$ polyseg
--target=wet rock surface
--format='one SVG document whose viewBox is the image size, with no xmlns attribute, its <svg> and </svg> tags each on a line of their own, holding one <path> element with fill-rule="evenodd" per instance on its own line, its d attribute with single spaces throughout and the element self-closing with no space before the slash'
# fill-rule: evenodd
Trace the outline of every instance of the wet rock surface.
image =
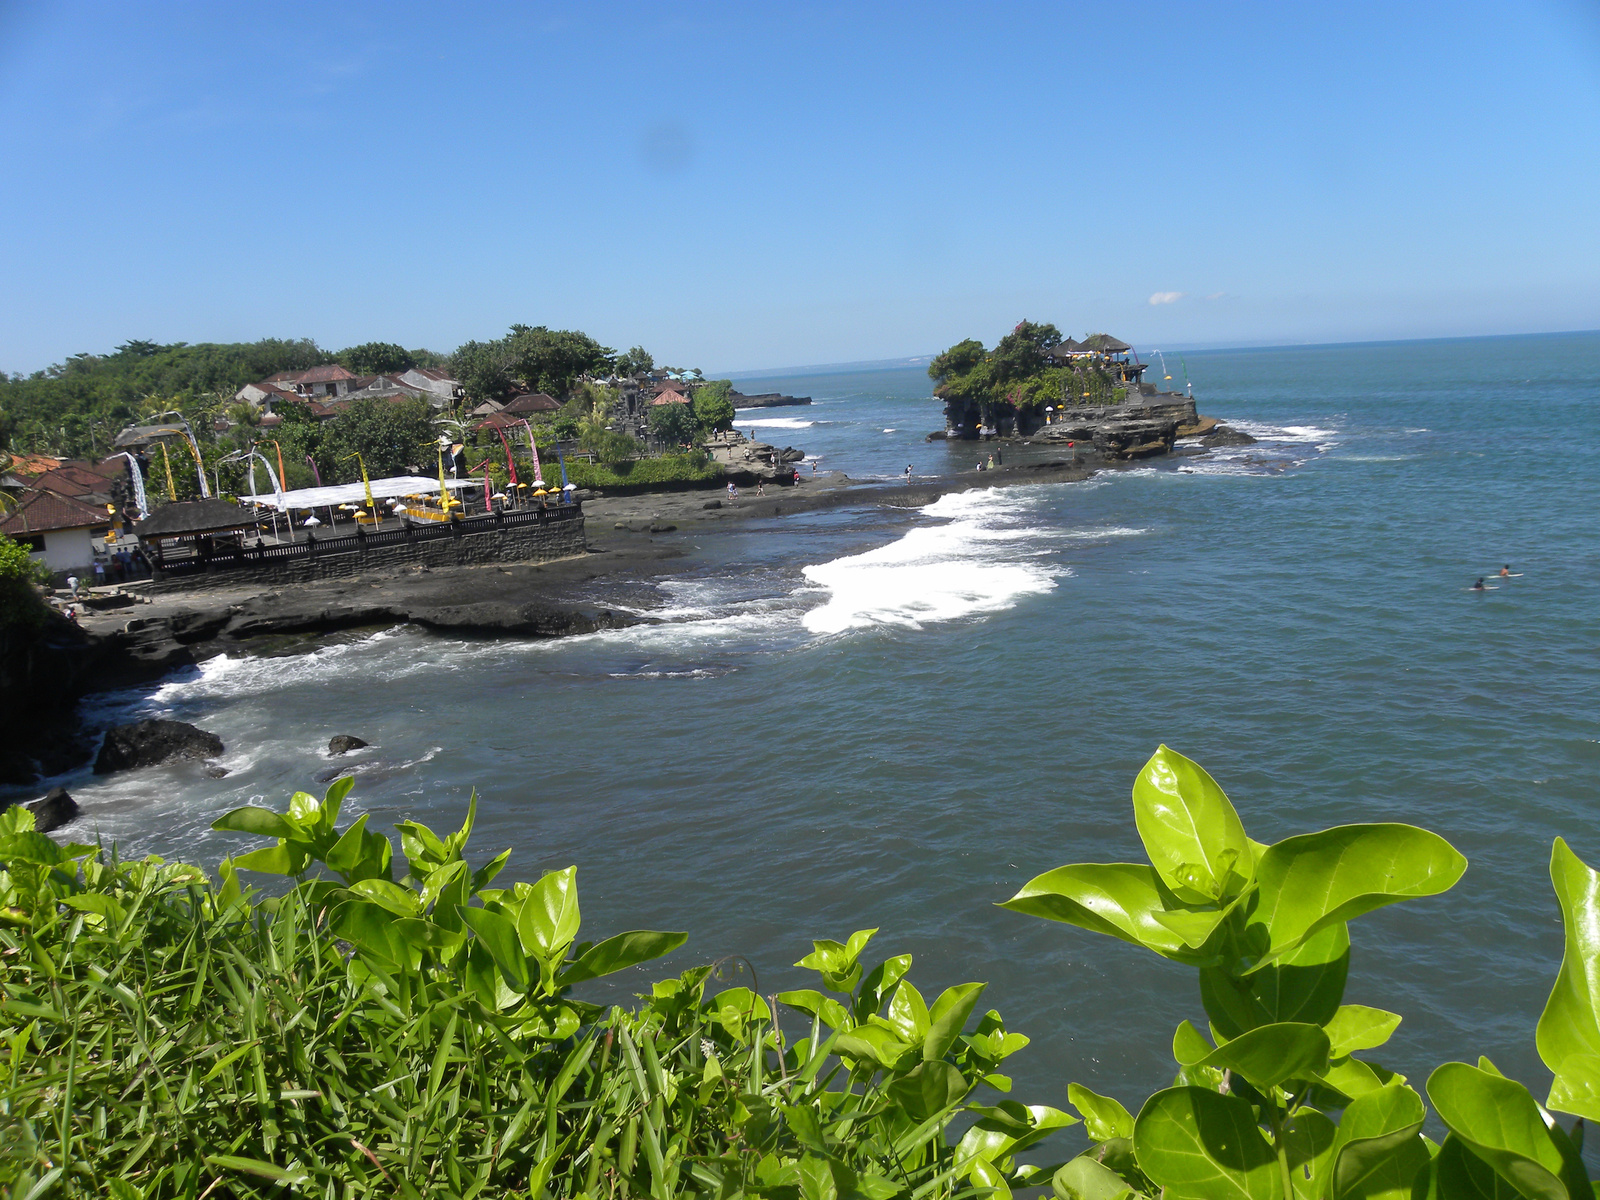
<svg viewBox="0 0 1600 1200">
<path fill-rule="evenodd" d="M 42 798 L 27 806 L 34 816 L 35 828 L 38 832 L 48 833 L 73 821 L 80 815 L 80 808 L 72 796 L 63 787 L 54 787 Z"/>
<path fill-rule="evenodd" d="M 328 750 L 331 755 L 342 755 L 350 751 L 367 747 L 370 743 L 354 735 L 342 734 L 333 736 L 329 741 Z"/>
<path fill-rule="evenodd" d="M 202 760 L 215 757 L 223 752 L 223 744 L 219 736 L 184 722 L 154 719 L 114 727 L 108 731 L 94 766 L 95 774 L 105 774 L 120 770 L 142 768 L 180 760 Z"/>
</svg>

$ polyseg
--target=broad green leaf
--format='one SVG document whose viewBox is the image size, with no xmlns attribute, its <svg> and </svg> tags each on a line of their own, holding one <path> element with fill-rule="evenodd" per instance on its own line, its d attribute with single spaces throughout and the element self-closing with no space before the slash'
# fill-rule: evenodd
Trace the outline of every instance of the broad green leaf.
<svg viewBox="0 0 1600 1200">
<path fill-rule="evenodd" d="M 1154 868 L 1143 864 L 1081 864 L 1064 866 L 1036 877 L 1000 907 L 1106 934 L 1149 949 L 1175 961 L 1204 965 L 1208 960 L 1186 944 L 1182 936 L 1156 919 L 1159 914 L 1182 907 L 1162 883 Z"/>
<path fill-rule="evenodd" d="M 916 1048 L 895 1037 L 893 1032 L 884 1026 L 869 1024 L 860 1026 L 838 1035 L 834 1043 L 835 1052 L 842 1057 L 864 1061 L 892 1070 L 912 1056 Z"/>
<path fill-rule="evenodd" d="M 335 826 L 344 800 L 353 787 L 356 779 L 353 775 L 346 775 L 333 781 L 326 791 L 321 807 L 322 828 L 324 832 L 332 832 Z"/>
<path fill-rule="evenodd" d="M 1135 1195 L 1134 1189 L 1120 1176 L 1099 1162 L 1085 1155 L 1081 1155 L 1062 1166 L 1055 1174 L 1052 1180 L 1053 1193 L 1060 1200 L 1125 1200 Z"/>
<path fill-rule="evenodd" d="M 1004 1174 L 988 1160 L 980 1157 L 972 1160 L 968 1168 L 968 1179 L 975 1187 L 987 1189 L 992 1200 L 1012 1200 L 1012 1190 L 1006 1182 Z"/>
<path fill-rule="evenodd" d="M 637 930 L 618 934 L 595 945 L 565 967 L 558 975 L 559 986 L 565 986 L 610 974 L 665 955 L 680 947 L 687 939 L 687 933 Z"/>
<path fill-rule="evenodd" d="M 845 944 L 829 939 L 814 940 L 812 953 L 795 964 L 799 967 L 815 970 L 823 975 L 824 984 L 832 991 L 851 993 L 862 976 L 858 957 L 878 929 L 874 928 L 854 932 Z"/>
<path fill-rule="evenodd" d="M 1231 914 L 1231 908 L 1200 910 L 1176 909 L 1154 914 L 1154 920 L 1177 935 L 1185 944 L 1197 951 L 1205 947 L 1217 930 Z"/>
<path fill-rule="evenodd" d="M 920 1123 L 959 1104 L 972 1088 L 956 1067 L 943 1061 L 923 1061 L 905 1075 L 891 1082 L 886 1089 L 889 1096 L 903 1107 L 915 1123 Z"/>
<path fill-rule="evenodd" d="M 414 917 L 420 912 L 419 896 L 408 888 L 384 879 L 370 878 L 353 883 L 347 890 L 351 893 L 380 906 L 400 917 Z"/>
<path fill-rule="evenodd" d="M 929 1016 L 930 1024 L 923 1046 L 923 1058 L 928 1061 L 942 1059 L 956 1041 L 987 985 L 983 983 L 964 983 L 947 988 L 935 1002 Z"/>
<path fill-rule="evenodd" d="M 397 920 L 393 913 L 382 906 L 363 900 L 348 900 L 334 907 L 330 920 L 333 932 L 356 947 L 358 953 L 376 958 L 380 967 L 391 971 L 409 965 L 410 956 L 406 943 L 395 928 Z"/>
<path fill-rule="evenodd" d="M 1360 1050 L 1373 1049 L 1386 1043 L 1401 1021 L 1401 1016 L 1384 1010 L 1357 1005 L 1340 1006 L 1331 1019 L 1324 1023 L 1334 1057 L 1342 1057 Z"/>
<path fill-rule="evenodd" d="M 1078 1124 L 1078 1119 L 1060 1110 L 1044 1105 L 1027 1106 L 1015 1101 L 1004 1101 L 994 1106 L 968 1106 L 968 1110 L 978 1115 L 978 1119 L 963 1136 L 956 1150 L 956 1161 L 958 1168 L 974 1157 L 982 1157 L 996 1163 L 1036 1143 L 1053 1132 Z"/>
<path fill-rule="evenodd" d="M 1329 1117 L 1314 1108 L 1300 1107 L 1287 1124 L 1283 1135 L 1285 1147 L 1291 1170 L 1291 1181 L 1296 1196 L 1302 1200 L 1324 1200 L 1327 1191 L 1326 1182 L 1337 1136 L 1337 1127 Z"/>
<path fill-rule="evenodd" d="M 1461 1140 L 1452 1134 L 1447 1137 L 1424 1171 L 1420 1172 L 1412 1192 L 1412 1200 L 1526 1200 L 1511 1184 L 1502 1178 L 1485 1162 L 1470 1151 Z"/>
<path fill-rule="evenodd" d="M 1531 1094 L 1521 1084 L 1464 1063 L 1447 1063 L 1430 1074 L 1426 1090 L 1440 1118 L 1473 1154 L 1482 1159 L 1529 1200 L 1569 1200 L 1568 1186 L 1563 1180 L 1567 1165 Z"/>
<path fill-rule="evenodd" d="M 1241 977 L 1224 967 L 1202 967 L 1200 971 L 1201 998 L 1211 1023 L 1225 1036 L 1234 1037 L 1255 1026 L 1287 1021 L 1324 1025 L 1335 1016 L 1344 993 L 1348 973 L 1350 949 L 1348 930 L 1342 923 L 1328 926 L 1305 941 L 1301 946 L 1268 966 Z"/>
<path fill-rule="evenodd" d="M 1600 1120 L 1600 1056 L 1589 1054 L 1574 1054 L 1565 1059 L 1557 1071 L 1547 1099 L 1547 1106 L 1558 1111 L 1571 1113 L 1593 1120 Z"/>
<path fill-rule="evenodd" d="M 291 823 L 300 826 L 304 834 L 309 834 L 317 830 L 321 825 L 323 813 L 321 800 L 304 791 L 297 791 L 291 795 L 287 817 Z"/>
<path fill-rule="evenodd" d="M 1273 1150 L 1257 1126 L 1251 1105 L 1240 1098 L 1190 1086 L 1162 1090 L 1149 1098 L 1136 1119 L 1133 1142 L 1139 1166 L 1152 1181 L 1170 1190 L 1170 1195 L 1198 1200 L 1282 1200 L 1279 1166 Z"/>
<path fill-rule="evenodd" d="M 415 948 L 439 951 L 448 951 L 462 944 L 465 939 L 465 931 L 446 929 L 431 921 L 420 918 L 402 918 L 393 922 L 392 930 L 396 934 Z"/>
<path fill-rule="evenodd" d="M 864 1020 L 872 1013 L 878 1012 L 896 984 L 906 975 L 912 964 L 912 954 L 902 954 L 887 958 L 865 976 L 861 981 L 855 1008 L 856 1020 Z"/>
<path fill-rule="evenodd" d="M 1092 1141 L 1100 1142 L 1119 1137 L 1133 1137 L 1134 1117 L 1115 1099 L 1099 1095 L 1079 1084 L 1071 1083 L 1068 1087 L 1069 1102 L 1083 1115 L 1085 1131 Z"/>
<path fill-rule="evenodd" d="M 1583 863 L 1559 837 L 1552 846 L 1550 874 L 1563 917 L 1565 944 L 1561 967 L 1536 1029 L 1536 1044 L 1542 1060 L 1556 1075 L 1562 1103 L 1558 1103 L 1553 1088 L 1549 1106 L 1600 1121 L 1600 1109 L 1585 1099 L 1594 1089 L 1584 1082 L 1585 1069 L 1574 1056 L 1600 1056 L 1600 875 Z M 1584 1107 L 1567 1107 L 1574 1102 Z"/>
<path fill-rule="evenodd" d="M 297 824 L 292 824 L 277 812 L 258 806 L 245 806 L 231 811 L 213 823 L 211 829 L 216 831 L 249 833 L 261 836 L 279 838 L 294 838 L 301 832 Z"/>
<path fill-rule="evenodd" d="M 1427 1165 L 1429 1154 L 1419 1135 L 1426 1114 L 1420 1095 L 1405 1085 L 1390 1085 L 1355 1099 L 1345 1110 L 1338 1129 L 1331 1189 L 1333 1200 L 1408 1200 L 1418 1172 Z"/>
<path fill-rule="evenodd" d="M 1332 1060 L 1327 1071 L 1321 1078 L 1321 1084 L 1339 1093 L 1348 1100 L 1352 1100 L 1394 1082 L 1404 1082 L 1404 1079 L 1380 1067 L 1349 1056 Z"/>
<path fill-rule="evenodd" d="M 430 868 L 440 866 L 452 857 L 445 845 L 430 828 L 417 822 L 406 820 L 397 823 L 395 827 L 401 834 L 403 851 L 414 874 L 422 875 L 427 874 Z"/>
<path fill-rule="evenodd" d="M 1232 1070 L 1260 1089 L 1275 1087 L 1290 1079 L 1316 1077 L 1328 1068 L 1328 1035 L 1318 1026 L 1300 1023 L 1277 1023 L 1252 1029 L 1198 1057 L 1194 1057 L 1194 1050 L 1205 1045 L 1196 1031 L 1191 1039 L 1180 1033 L 1174 1044 L 1175 1057 L 1186 1067 L 1198 1066 Z"/>
<path fill-rule="evenodd" d="M 516 992 L 526 993 L 531 985 L 527 962 L 522 950 L 515 925 L 509 918 L 486 909 L 461 907 L 458 912 L 465 922 L 477 935 L 479 941 L 487 949 L 505 982 Z"/>
<path fill-rule="evenodd" d="M 81 893 L 62 897 L 60 902 L 73 909 L 98 915 L 113 926 L 120 926 L 127 917 L 121 904 L 111 895 L 104 893 Z"/>
<path fill-rule="evenodd" d="M 1402 900 L 1437 895 L 1451 888 L 1466 869 L 1466 861 L 1443 837 L 1404 823 L 1342 826 L 1285 840 L 1269 847 L 1256 868 L 1260 897 L 1253 920 L 1266 924 L 1271 939 L 1260 967 L 1298 946 L 1321 929 Z"/>
<path fill-rule="evenodd" d="M 1215 902 L 1237 894 L 1247 886 L 1253 857 L 1241 821 L 1226 795 L 1202 767 L 1162 744 L 1137 776 L 1132 795 L 1137 828 L 1151 863 L 1170 888 L 1182 899 L 1194 903 Z"/>
<path fill-rule="evenodd" d="M 343 875 L 352 883 L 365 879 L 388 879 L 391 872 L 392 846 L 387 837 L 369 832 L 366 827 L 370 814 L 363 814 L 340 837 L 324 856 L 324 860 L 329 867 Z"/>
<path fill-rule="evenodd" d="M 70 860 L 68 853 L 46 834 L 28 831 L 23 831 L 0 837 L 0 863 L 28 863 L 46 866 L 55 866 Z"/>
<path fill-rule="evenodd" d="M 232 859 L 235 868 L 267 873 L 287 875 L 296 873 L 304 866 L 305 858 L 303 854 L 292 851 L 289 845 L 281 843 L 275 846 L 263 847 Z"/>
<path fill-rule="evenodd" d="M 840 1030 L 849 1029 L 854 1023 L 849 1013 L 840 1002 L 810 988 L 777 994 L 778 1001 L 807 1014 L 819 1017 L 825 1026 Z"/>
<path fill-rule="evenodd" d="M 559 960 L 576 937 L 580 926 L 580 914 L 575 865 L 562 870 L 546 873 L 531 889 L 517 917 L 518 930 L 526 950 L 542 958 Z"/>
<path fill-rule="evenodd" d="M 907 980 L 902 980 L 895 988 L 883 1017 L 877 1019 L 885 1020 L 901 1040 L 913 1045 L 922 1045 L 928 1033 L 930 1021 L 928 1009 L 919 991 Z"/>
</svg>

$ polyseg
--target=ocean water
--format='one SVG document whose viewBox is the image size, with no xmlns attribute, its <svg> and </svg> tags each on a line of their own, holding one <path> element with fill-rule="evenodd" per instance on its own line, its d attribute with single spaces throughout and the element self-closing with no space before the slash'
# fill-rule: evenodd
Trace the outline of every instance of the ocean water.
<svg viewBox="0 0 1600 1200">
<path fill-rule="evenodd" d="M 810 940 L 878 926 L 873 951 L 913 953 L 924 994 L 968 978 L 989 981 L 985 1001 L 1034 1042 L 1013 1060 L 1017 1098 L 1062 1106 L 1070 1079 L 1133 1103 L 1170 1080 L 1173 1026 L 1201 1013 L 1191 973 L 1120 943 L 994 908 L 1034 874 L 1067 862 L 1139 859 L 1128 794 L 1136 770 L 1163 740 L 1207 766 L 1261 842 L 1352 820 L 1405 820 L 1440 831 L 1472 860 L 1467 876 L 1447 898 L 1400 905 L 1357 921 L 1349 1000 L 1402 1012 L 1405 1022 L 1379 1059 L 1419 1081 L 1439 1062 L 1485 1054 L 1544 1094 L 1533 1028 L 1561 956 L 1561 929 L 1546 870 L 1553 836 L 1600 864 L 1595 781 L 1600 762 L 1600 557 L 1595 536 L 1600 333 L 1185 355 L 1201 409 L 1255 433 L 1257 445 L 1102 474 L 1084 483 L 988 489 L 971 473 L 927 507 L 845 509 L 680 536 L 687 552 L 644 604 L 663 624 L 546 643 L 451 640 L 404 630 L 339 640 L 298 658 L 220 658 L 144 691 L 100 700 L 105 716 L 166 713 L 220 733 L 233 774 L 218 783 L 185 768 L 65 780 L 90 814 L 85 828 L 132 849 L 214 860 L 248 841 L 207 831 L 216 814 L 242 802 L 280 803 L 327 767 L 326 738 L 345 731 L 370 739 L 350 804 L 386 824 L 406 816 L 453 827 L 476 787 L 482 853 L 514 845 L 514 877 L 577 863 L 588 935 L 646 926 L 692 932 L 674 966 L 743 955 L 764 991 L 796 985 Z M 922 441 L 942 420 L 918 371 L 760 380 L 816 399 L 810 408 L 743 412 L 737 424 L 860 478 L 969 472 L 979 449 Z M 1505 563 L 1521 575 L 1480 594 L 1466 589 Z"/>
</svg>

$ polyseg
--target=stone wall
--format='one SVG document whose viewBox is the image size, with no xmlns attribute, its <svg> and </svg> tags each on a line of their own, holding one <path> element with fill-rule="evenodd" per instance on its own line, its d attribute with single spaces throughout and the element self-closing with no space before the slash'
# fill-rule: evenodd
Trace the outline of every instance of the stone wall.
<svg viewBox="0 0 1600 1200">
<path fill-rule="evenodd" d="M 151 582 L 139 589 L 146 595 L 259 585 L 273 587 L 352 577 L 366 572 L 422 565 L 430 567 L 468 566 L 501 562 L 536 562 L 581 555 L 587 551 L 583 517 L 579 515 L 540 524 L 521 524 L 458 532 L 455 536 L 315 553 L 307 556 L 236 566 L 220 563 L 207 573 Z"/>
</svg>

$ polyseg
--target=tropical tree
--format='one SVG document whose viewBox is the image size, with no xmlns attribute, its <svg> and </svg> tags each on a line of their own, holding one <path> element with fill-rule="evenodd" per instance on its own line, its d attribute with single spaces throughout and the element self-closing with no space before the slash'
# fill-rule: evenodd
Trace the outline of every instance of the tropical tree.
<svg viewBox="0 0 1600 1200">
<path fill-rule="evenodd" d="M 694 391 L 692 399 L 693 415 L 701 432 L 712 432 L 732 427 L 735 415 L 735 409 L 731 397 L 733 389 L 731 380 L 724 379 L 709 382 Z"/>
<path fill-rule="evenodd" d="M 697 423 L 690 405 L 674 402 L 654 405 L 649 410 L 648 427 L 652 436 L 669 445 L 680 445 L 692 441 L 697 429 Z"/>
<path fill-rule="evenodd" d="M 399 373 L 408 370 L 417 365 L 411 353 L 397 344 L 382 342 L 369 342 L 339 351 L 336 357 L 341 364 L 358 376 Z"/>
</svg>

